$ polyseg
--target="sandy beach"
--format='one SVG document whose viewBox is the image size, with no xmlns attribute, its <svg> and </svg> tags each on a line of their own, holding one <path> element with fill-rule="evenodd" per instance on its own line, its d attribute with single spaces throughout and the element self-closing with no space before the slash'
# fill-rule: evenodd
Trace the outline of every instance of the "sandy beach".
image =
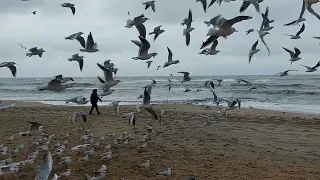
<svg viewBox="0 0 320 180">
<path fill-rule="evenodd" d="M 31 143 L 33 137 L 18 136 L 19 132 L 26 131 L 29 125 L 28 121 L 40 122 L 49 135 L 56 134 L 51 141 L 51 145 L 61 142 L 67 132 L 71 134 L 68 138 L 68 142 L 65 155 L 71 155 L 73 161 L 67 165 L 58 165 L 62 157 L 54 156 L 52 173 L 60 173 L 70 169 L 72 174 L 68 179 L 75 180 L 85 179 L 83 176 L 99 169 L 103 163 L 107 168 L 107 175 L 105 179 L 116 180 L 123 178 L 127 180 L 160 180 L 164 179 L 181 180 L 187 180 L 190 174 L 200 180 L 229 179 L 240 180 L 272 179 L 299 180 L 320 180 L 320 115 L 309 114 L 291 113 L 253 109 L 245 109 L 230 111 L 228 116 L 224 116 L 213 109 L 204 106 L 184 105 L 154 105 L 155 111 L 165 110 L 164 123 L 160 126 L 157 120 L 153 120 L 146 112 L 137 113 L 136 127 L 128 125 L 128 121 L 121 116 L 135 110 L 135 106 L 121 106 L 119 114 L 115 113 L 111 107 L 100 107 L 101 115 L 95 114 L 89 117 L 86 128 L 92 130 L 96 139 L 102 136 L 106 137 L 99 149 L 95 149 L 95 155 L 87 162 L 77 162 L 78 158 L 82 157 L 71 151 L 71 147 L 81 144 L 80 136 L 85 133 L 77 131 L 80 125 L 71 123 L 69 117 L 76 111 L 89 111 L 89 107 L 77 107 L 45 105 L 40 103 L 16 102 L 15 106 L 0 110 L 0 119 L 1 125 L 0 144 L 7 146 L 11 149 L 23 142 L 26 147 L 18 154 L 12 156 L 14 162 L 24 160 L 27 154 L 35 150 Z M 34 180 L 36 173 L 36 167 L 41 161 L 40 155 L 34 165 L 20 166 L 19 172 L 3 179 L 7 180 Z M 136 147 L 142 144 L 137 141 L 145 131 L 145 124 L 152 126 L 153 131 L 145 149 Z M 133 137 L 128 144 L 113 145 L 114 139 L 110 134 L 120 135 L 125 130 Z M 108 161 L 99 161 L 99 155 L 106 151 L 106 146 L 111 142 L 113 149 L 113 158 Z M 166 170 L 168 166 L 172 168 L 172 177 L 164 177 L 157 175 L 160 171 Z M 204 118 L 198 115 L 208 116 L 212 124 L 207 126 L 202 126 Z M 137 167 L 149 159 L 151 164 L 149 169 Z M 12 104 L 12 101 L 2 101 L 1 105 Z M 11 141 L 7 140 L 12 135 L 15 139 Z"/>
</svg>

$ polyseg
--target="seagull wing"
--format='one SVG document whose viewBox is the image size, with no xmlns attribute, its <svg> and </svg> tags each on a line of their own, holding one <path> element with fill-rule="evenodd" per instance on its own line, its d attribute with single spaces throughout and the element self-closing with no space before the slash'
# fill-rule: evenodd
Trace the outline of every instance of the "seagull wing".
<svg viewBox="0 0 320 180">
<path fill-rule="evenodd" d="M 295 50 L 294 56 L 297 57 L 301 54 L 301 51 L 297 48 L 295 46 L 294 50 Z"/>
<path fill-rule="evenodd" d="M 312 68 L 312 69 L 316 69 L 316 68 L 320 67 L 320 61 L 313 67 Z"/>
<path fill-rule="evenodd" d="M 76 39 L 80 44 L 84 49 L 86 45 L 84 38 L 81 36 L 77 36 Z"/>
<path fill-rule="evenodd" d="M 167 47 L 168 53 L 168 62 L 171 62 L 172 60 L 173 55 L 172 52 L 169 47 Z"/>
<path fill-rule="evenodd" d="M 293 57 L 295 53 L 292 51 L 284 47 L 281 47 L 290 54 L 290 57 Z"/>
<path fill-rule="evenodd" d="M 155 12 L 156 11 L 155 4 L 156 3 L 151 3 L 151 5 L 150 5 L 153 11 Z"/>
<path fill-rule="evenodd" d="M 202 49 L 206 47 L 212 43 L 213 41 L 218 39 L 218 36 L 214 35 L 212 36 L 211 36 L 204 42 L 203 43 L 200 49 Z"/>
<path fill-rule="evenodd" d="M 191 9 L 189 9 L 187 21 L 186 26 L 187 24 L 187 28 L 190 28 L 191 26 L 192 21 L 193 23 L 192 13 Z"/>
<path fill-rule="evenodd" d="M 188 77 L 190 73 L 188 72 L 177 72 L 185 75 L 184 76 L 184 77 Z"/>
<path fill-rule="evenodd" d="M 132 42 L 138 46 L 140 49 L 142 45 L 143 44 L 139 41 L 135 40 L 131 40 L 131 42 Z"/>
<path fill-rule="evenodd" d="M 203 7 L 205 14 L 206 12 L 207 4 L 207 0 L 202 0 L 200 1 Z"/>
<path fill-rule="evenodd" d="M 266 47 L 268 51 L 269 55 L 270 55 L 270 49 L 269 48 L 264 40 L 263 36 L 260 36 L 260 39 Z"/>
<path fill-rule="evenodd" d="M 215 50 L 218 44 L 218 40 L 214 40 L 212 46 L 211 45 L 211 50 Z"/>
<path fill-rule="evenodd" d="M 255 50 L 258 44 L 258 39 L 253 45 L 251 49 L 254 50 Z"/>
<path fill-rule="evenodd" d="M 212 6 L 216 1 L 217 0 L 211 0 L 210 5 L 209 3 L 208 8 Z"/>
<path fill-rule="evenodd" d="M 304 14 L 306 7 L 306 3 L 303 1 L 305 0 L 303 0 L 302 7 L 299 17 L 300 18 L 302 18 Z"/>
<path fill-rule="evenodd" d="M 297 36 L 299 36 L 303 31 L 304 33 L 305 28 L 305 25 L 304 22 L 301 28 L 296 35 Z"/>
<path fill-rule="evenodd" d="M 93 49 L 94 47 L 94 41 L 92 35 L 92 33 L 90 32 L 87 38 L 86 47 L 88 49 Z"/>
<path fill-rule="evenodd" d="M 97 77 L 101 83 L 105 83 L 105 81 L 101 78 L 98 76 Z"/>
<path fill-rule="evenodd" d="M 308 69 L 309 71 L 311 68 L 311 67 L 300 64 L 302 66 Z"/>
<path fill-rule="evenodd" d="M 142 45 L 139 51 L 139 55 L 148 54 L 148 51 L 150 47 L 150 43 L 144 38 L 145 37 L 139 36 L 140 42 L 141 40 Z"/>
<path fill-rule="evenodd" d="M 41 126 L 41 124 L 37 122 L 34 122 L 28 121 L 31 125 L 29 127 L 28 131 L 38 131 L 40 126 Z"/>
<path fill-rule="evenodd" d="M 13 76 L 16 77 L 17 71 L 16 66 L 12 65 L 13 66 L 8 66 L 8 67 L 10 70 Z"/>
<path fill-rule="evenodd" d="M 138 24 L 140 25 L 135 25 L 135 26 L 139 33 L 139 35 L 143 37 L 144 38 L 146 38 L 146 29 L 144 25 L 142 24 Z"/>
<path fill-rule="evenodd" d="M 249 7 L 250 3 L 249 1 L 243 1 L 243 2 L 240 8 L 240 13 L 244 12 L 248 7 Z"/>
<path fill-rule="evenodd" d="M 156 112 L 152 107 L 144 107 L 143 109 L 150 115 L 155 119 L 158 119 L 159 117 Z"/>
<path fill-rule="evenodd" d="M 213 98 L 214 102 L 217 102 L 218 98 L 214 91 L 212 90 L 210 91 L 213 93 L 214 99 Z"/>
<path fill-rule="evenodd" d="M 150 105 L 150 102 L 151 98 L 150 94 L 147 89 L 147 87 L 145 87 L 144 90 L 143 101 L 143 105 Z"/>
<path fill-rule="evenodd" d="M 286 24 L 283 25 L 285 26 L 289 26 L 294 24 L 298 21 L 296 20 L 293 21 Z"/>
<path fill-rule="evenodd" d="M 230 19 L 225 22 L 221 25 L 221 28 L 226 29 L 228 29 L 232 27 L 233 25 L 234 24 L 240 22 L 244 20 L 252 19 L 252 17 L 250 16 L 238 16 L 232 19 Z"/>
<path fill-rule="evenodd" d="M 99 66 L 102 71 L 103 69 L 105 80 L 106 82 L 114 80 L 113 77 L 112 71 L 104 66 L 98 63 L 97 62 L 98 68 Z"/>
<path fill-rule="evenodd" d="M 318 18 L 320 21 L 320 15 L 315 12 L 312 8 L 311 5 L 313 4 L 310 3 L 306 0 L 305 0 L 306 2 L 307 4 L 308 2 L 307 6 L 308 4 L 307 10 L 312 14 Z"/>
<path fill-rule="evenodd" d="M 185 37 L 186 39 L 186 45 L 189 46 L 190 42 L 190 33 L 186 33 Z"/>
<path fill-rule="evenodd" d="M 75 10 L 76 10 L 74 6 L 71 6 L 70 8 L 73 14 L 74 16 L 75 14 Z"/>
<path fill-rule="evenodd" d="M 38 51 L 37 47 L 34 47 L 28 50 L 33 53 L 34 53 Z"/>
<path fill-rule="evenodd" d="M 84 60 L 82 58 L 76 61 L 79 63 L 80 71 L 82 71 L 84 62 Z"/>
</svg>

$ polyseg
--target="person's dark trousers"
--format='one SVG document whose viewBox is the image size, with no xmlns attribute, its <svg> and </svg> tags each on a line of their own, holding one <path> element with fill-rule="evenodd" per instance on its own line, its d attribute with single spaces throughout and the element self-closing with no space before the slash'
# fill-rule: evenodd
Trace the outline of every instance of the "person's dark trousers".
<svg viewBox="0 0 320 180">
<path fill-rule="evenodd" d="M 93 109 L 96 108 L 97 113 L 100 114 L 100 112 L 99 112 L 97 104 L 92 104 L 92 106 L 89 114 L 92 114 Z"/>
</svg>

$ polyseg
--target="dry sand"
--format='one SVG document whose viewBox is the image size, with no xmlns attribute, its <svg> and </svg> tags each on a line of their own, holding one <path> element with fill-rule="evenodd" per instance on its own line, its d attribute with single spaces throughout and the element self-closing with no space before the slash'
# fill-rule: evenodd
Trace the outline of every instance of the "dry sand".
<svg viewBox="0 0 320 180">
<path fill-rule="evenodd" d="M 159 111 L 163 109 L 166 111 L 165 123 L 161 126 L 144 112 L 137 114 L 137 127 L 129 126 L 127 121 L 122 118 L 122 114 L 134 111 L 134 106 L 120 107 L 120 113 L 116 114 L 110 107 L 100 107 L 102 114 L 89 116 L 87 127 L 94 131 L 95 138 L 114 133 L 118 135 L 125 130 L 134 137 L 128 144 L 120 144 L 113 150 L 114 158 L 108 162 L 101 162 L 98 155 L 105 151 L 106 145 L 113 142 L 113 138 L 108 135 L 101 149 L 97 150 L 96 155 L 88 162 L 77 162 L 78 156 L 69 149 L 82 143 L 78 138 L 83 134 L 77 131 L 78 125 L 73 124 L 67 119 L 74 111 L 88 111 L 90 107 L 71 107 L 43 105 L 39 103 L 16 102 L 15 107 L 0 110 L 0 117 L 1 127 L 0 142 L 11 148 L 23 142 L 26 146 L 19 155 L 13 157 L 14 161 L 24 160 L 27 154 L 35 149 L 30 145 L 31 137 L 22 137 L 17 134 L 21 131 L 25 131 L 28 127 L 27 121 L 36 121 L 42 123 L 50 134 L 56 134 L 51 144 L 55 144 L 63 139 L 63 135 L 68 132 L 73 133 L 69 138 L 70 142 L 67 147 L 67 155 L 72 155 L 73 161 L 70 165 L 59 165 L 60 158 L 54 157 L 53 173 L 60 173 L 69 168 L 72 170 L 72 175 L 69 179 L 73 180 L 84 179 L 84 174 L 97 170 L 104 163 L 107 167 L 107 179 L 118 180 L 123 177 L 127 180 L 159 180 L 163 179 L 182 180 L 187 180 L 191 174 L 201 180 L 225 179 L 230 180 L 284 179 L 291 180 L 301 179 L 320 180 L 320 122 L 319 115 L 314 115 L 291 113 L 284 113 L 273 111 L 247 109 L 231 111 L 229 116 L 225 117 L 213 110 L 201 106 L 185 105 L 155 105 L 154 108 Z M 10 180 L 33 180 L 36 173 L 35 165 L 21 167 L 20 172 L 5 179 Z M 145 131 L 144 124 L 151 125 L 154 129 L 146 148 L 138 151 L 137 146 L 142 144 L 136 141 Z M 200 114 L 212 117 L 213 124 L 207 126 L 202 126 L 202 119 L 198 115 Z M 167 178 L 156 175 L 167 168 L 172 166 L 172 176 Z M 144 163 L 148 158 L 151 163 L 150 169 L 139 168 L 137 165 Z M 12 135 L 16 139 L 9 143 L 7 138 Z M 4 101 L 2 103 L 10 104 L 12 102 Z M 40 164 L 39 158 L 36 164 Z"/>
</svg>

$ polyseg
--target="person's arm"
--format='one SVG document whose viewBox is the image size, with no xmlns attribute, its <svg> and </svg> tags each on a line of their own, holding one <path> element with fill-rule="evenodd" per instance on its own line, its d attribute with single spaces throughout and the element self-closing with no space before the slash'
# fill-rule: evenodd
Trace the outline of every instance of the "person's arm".
<svg viewBox="0 0 320 180">
<path fill-rule="evenodd" d="M 102 102 L 101 98 L 97 96 L 98 100 L 101 102 Z"/>
</svg>

